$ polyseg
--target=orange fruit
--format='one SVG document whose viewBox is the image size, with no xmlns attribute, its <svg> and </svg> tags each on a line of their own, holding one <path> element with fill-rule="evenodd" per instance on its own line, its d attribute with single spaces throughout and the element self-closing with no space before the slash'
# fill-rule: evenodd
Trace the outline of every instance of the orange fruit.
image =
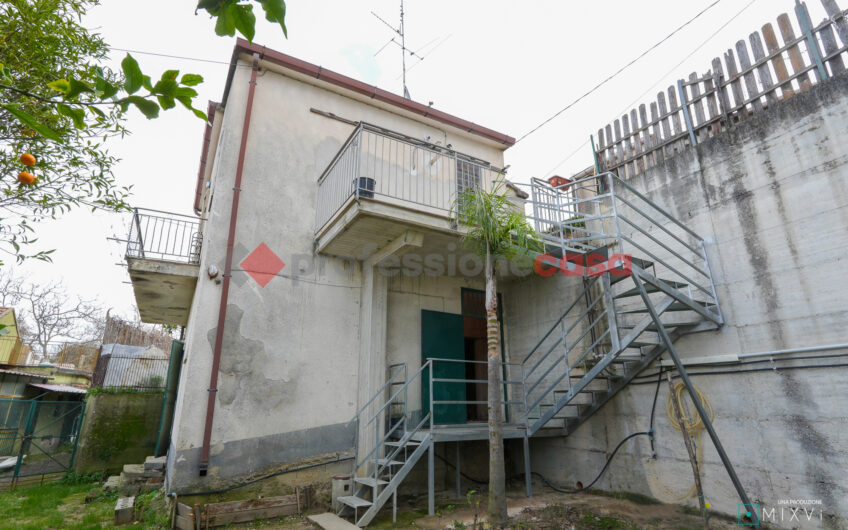
<svg viewBox="0 0 848 530">
<path fill-rule="evenodd" d="M 36 163 L 36 159 L 35 158 L 32 154 L 28 153 L 23 153 L 20 157 L 20 161 L 23 165 L 28 166 L 32 166 Z"/>
<path fill-rule="evenodd" d="M 34 175 L 28 172 L 20 172 L 18 176 L 18 180 L 21 184 L 26 185 L 30 185 L 34 183 L 36 179 Z"/>
</svg>

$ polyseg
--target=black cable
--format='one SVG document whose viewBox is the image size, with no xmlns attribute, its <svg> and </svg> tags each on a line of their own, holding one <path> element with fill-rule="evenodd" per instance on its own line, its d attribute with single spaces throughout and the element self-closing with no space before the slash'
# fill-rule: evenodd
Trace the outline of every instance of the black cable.
<svg viewBox="0 0 848 530">
<path fill-rule="evenodd" d="M 291 468 L 264 475 L 246 482 L 215 490 L 181 493 L 171 492 L 166 495 L 172 497 L 183 497 L 190 496 L 207 495 L 223 493 L 251 485 L 264 480 L 277 476 L 321 466 L 335 463 L 355 459 L 351 456 L 322 462 L 315 463 L 295 468 Z"/>
<path fill-rule="evenodd" d="M 655 446 L 654 441 L 654 428 L 655 410 L 662 378 L 663 370 L 660 363 L 660 369 L 658 373 L 657 383 L 651 409 L 649 434 L 650 432 L 650 441 L 652 458 L 656 458 Z M 659 361 L 661 362 L 661 358 Z"/>
<path fill-rule="evenodd" d="M 484 481 L 473 478 L 466 474 L 460 470 L 460 475 L 464 478 L 472 482 L 479 484 L 488 484 L 488 481 Z M 442 456 L 437 453 L 434 455 L 444 462 L 452 468 L 457 469 L 455 465 Z"/>
<path fill-rule="evenodd" d="M 624 443 L 634 437 L 643 435 L 652 436 L 652 433 L 645 431 L 633 433 L 624 438 L 616 447 L 608 459 L 600 472 L 590 484 L 582 488 L 574 490 L 568 490 L 556 487 L 547 480 L 544 476 L 537 472 L 531 472 L 531 474 L 537 475 L 545 485 L 553 490 L 561 493 L 574 494 L 583 492 L 589 490 L 603 475 L 609 466 L 613 458 Z"/>
</svg>

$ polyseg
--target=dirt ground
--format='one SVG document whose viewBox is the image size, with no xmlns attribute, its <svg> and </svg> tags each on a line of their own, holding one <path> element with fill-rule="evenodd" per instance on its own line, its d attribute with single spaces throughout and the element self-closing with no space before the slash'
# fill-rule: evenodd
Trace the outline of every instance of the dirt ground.
<svg viewBox="0 0 848 530">
<path fill-rule="evenodd" d="M 509 528 L 552 529 L 624 530 L 639 529 L 698 529 L 704 527 L 702 518 L 692 510 L 683 508 L 678 505 L 654 503 L 648 499 L 625 495 L 621 498 L 599 494 L 562 494 L 549 491 L 539 492 L 532 498 L 524 497 L 523 492 L 513 491 L 508 495 L 508 514 L 511 523 Z M 397 523 L 392 523 L 391 509 L 384 509 L 368 528 L 374 529 L 403 528 L 442 529 L 474 529 L 475 514 L 474 503 L 479 501 L 478 522 L 481 529 L 485 515 L 486 497 L 477 494 L 469 500 L 440 496 L 437 500 L 437 507 L 435 516 L 426 515 L 427 496 L 399 501 Z M 282 524 L 260 525 L 264 528 L 308 529 L 313 528 L 304 518 L 293 517 Z M 710 520 L 710 527 L 717 530 L 739 528 L 731 521 L 714 515 Z"/>
</svg>

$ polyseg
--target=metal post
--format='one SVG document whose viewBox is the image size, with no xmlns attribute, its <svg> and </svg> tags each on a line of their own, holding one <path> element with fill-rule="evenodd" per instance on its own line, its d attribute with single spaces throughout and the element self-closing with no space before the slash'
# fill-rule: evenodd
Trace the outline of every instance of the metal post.
<svg viewBox="0 0 848 530">
<path fill-rule="evenodd" d="M 696 147 L 697 141 L 695 136 L 693 124 L 689 109 L 685 91 L 683 87 L 683 80 L 678 80 L 677 85 L 686 126 L 689 133 L 691 145 Z"/>
<path fill-rule="evenodd" d="M 525 483 L 526 493 L 527 497 L 532 497 L 532 488 L 530 455 L 529 442 L 529 437 L 525 435 L 523 439 L 523 446 L 525 473 Z"/>
<path fill-rule="evenodd" d="M 461 457 L 460 446 L 461 442 L 457 441 L 456 444 L 456 464 L 455 468 L 456 472 L 456 495 L 458 499 L 462 499 L 461 486 L 461 473 L 460 469 L 461 465 Z"/>
<path fill-rule="evenodd" d="M 76 422 L 76 426 L 74 430 L 74 443 L 72 452 L 68 466 L 68 470 L 72 470 L 73 468 L 75 457 L 77 451 L 79 440 L 79 435 L 81 431 L 82 423 L 84 419 L 86 402 L 83 401 L 79 404 L 81 405 L 81 409 L 77 418 Z"/>
<path fill-rule="evenodd" d="M 138 212 L 138 208 L 134 208 L 133 210 L 134 224 L 135 222 L 138 237 L 139 249 L 139 254 L 141 258 L 145 258 L 144 247 L 144 240 L 142 234 Z"/>
<path fill-rule="evenodd" d="M 807 41 L 807 47 L 810 55 L 813 59 L 816 65 L 819 81 L 823 81 L 828 79 L 827 71 L 823 63 L 820 49 L 816 40 L 812 32 L 812 26 L 806 6 L 802 1 L 796 0 L 795 10 L 798 18 L 801 31 L 805 34 Z"/>
<path fill-rule="evenodd" d="M 644 287 L 639 273 L 634 271 L 632 278 L 644 302 L 647 309 L 657 328 L 657 332 L 664 344 L 678 371 L 680 378 L 686 387 L 702 421 L 737 492 L 746 507 L 752 504 L 744 489 L 722 444 L 695 390 L 666 330 L 661 321 Z M 754 526 L 759 527 L 758 515 L 755 510 L 751 510 Z"/>
<path fill-rule="evenodd" d="M 23 461 L 24 453 L 28 451 L 30 442 L 32 435 L 35 417 L 38 404 L 37 400 L 31 400 L 23 435 L 21 441 L 18 457 L 15 466 L 13 474 L 13 483 L 16 482 Z"/>
<path fill-rule="evenodd" d="M 428 453 L 428 515 L 435 515 L 435 508 L 434 487 L 435 483 L 434 476 L 434 457 L 435 443 L 431 437 Z M 431 425 L 432 427 L 432 420 Z"/>
<path fill-rule="evenodd" d="M 590 134 L 590 140 L 592 149 L 594 165 L 595 173 L 598 174 L 600 173 L 600 169 L 599 158 L 596 149 L 593 135 Z"/>
<path fill-rule="evenodd" d="M 360 189 L 361 166 L 362 154 L 362 141 L 363 137 L 362 133 L 363 129 L 362 123 L 360 123 L 358 128 L 357 139 L 357 159 L 354 184 L 356 201 L 359 201 Z"/>
</svg>

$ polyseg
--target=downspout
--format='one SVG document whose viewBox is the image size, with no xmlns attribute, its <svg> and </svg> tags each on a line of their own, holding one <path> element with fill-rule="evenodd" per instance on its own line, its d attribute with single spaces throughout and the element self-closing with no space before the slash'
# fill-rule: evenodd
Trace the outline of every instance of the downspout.
<svg viewBox="0 0 848 530">
<path fill-rule="evenodd" d="M 233 192 L 231 212 L 227 242 L 227 246 L 220 305 L 219 310 L 208 393 L 208 399 L 199 471 L 200 476 L 206 476 L 208 470 L 211 436 L 216 398 L 218 376 L 222 347 L 225 320 L 227 311 L 228 296 L 232 270 L 232 264 L 235 234 L 246 148 L 258 71 L 259 65 L 259 54 L 254 52 L 251 76 L 241 138 Z"/>
</svg>

